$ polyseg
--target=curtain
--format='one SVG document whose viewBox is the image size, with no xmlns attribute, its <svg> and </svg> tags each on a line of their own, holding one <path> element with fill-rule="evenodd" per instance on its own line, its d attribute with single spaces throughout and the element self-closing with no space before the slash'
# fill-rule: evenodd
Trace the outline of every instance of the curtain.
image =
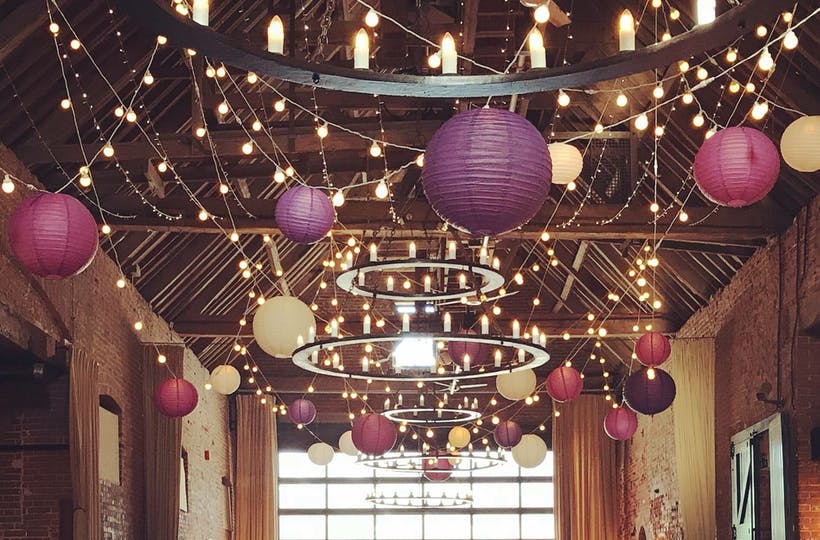
<svg viewBox="0 0 820 540">
<path fill-rule="evenodd" d="M 267 406 L 261 405 L 256 396 L 238 395 L 236 399 L 237 411 L 237 461 L 235 514 L 236 518 L 236 538 L 242 540 L 274 540 L 278 539 L 276 488 L 277 475 L 276 466 L 277 459 L 276 414 Z"/>
<path fill-rule="evenodd" d="M 603 432 L 604 419 L 611 406 L 602 396 L 582 395 L 571 402 L 560 406 L 561 415 L 553 419 L 552 433 L 554 462 L 556 540 L 615 540 L 617 536 L 617 490 L 616 443 Z"/>
<path fill-rule="evenodd" d="M 145 484 L 146 506 L 146 529 L 151 540 L 178 540 L 180 492 L 180 468 L 182 428 L 181 419 L 167 417 L 159 413 L 152 402 L 155 386 L 174 375 L 179 378 L 183 378 L 183 367 L 184 345 L 165 345 L 159 346 L 148 344 L 143 345 L 145 442 Z M 166 356 L 167 361 L 165 365 L 157 363 L 157 357 L 160 352 Z"/>
<path fill-rule="evenodd" d="M 673 343 L 669 370 L 676 383 L 677 393 L 672 409 L 674 418 L 674 433 L 676 453 L 676 468 L 682 520 L 686 539 L 714 539 L 716 535 L 715 494 L 715 362 L 714 341 L 710 339 L 677 340 Z"/>
<path fill-rule="evenodd" d="M 97 540 L 101 539 L 101 526 L 98 457 L 99 451 L 99 407 L 98 384 L 98 364 L 81 349 L 72 348 L 70 364 L 69 385 L 69 430 L 71 474 L 73 495 L 73 535 L 75 539 Z"/>
</svg>

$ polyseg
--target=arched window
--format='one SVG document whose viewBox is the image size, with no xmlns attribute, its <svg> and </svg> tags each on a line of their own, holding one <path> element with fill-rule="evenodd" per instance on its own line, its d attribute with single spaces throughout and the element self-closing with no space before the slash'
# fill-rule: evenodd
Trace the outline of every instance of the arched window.
<svg viewBox="0 0 820 540">
<path fill-rule="evenodd" d="M 107 395 L 101 395 L 99 399 L 99 455 L 98 460 L 100 481 L 106 482 L 116 485 L 121 485 L 121 456 L 120 448 L 121 418 L 122 410 L 113 398 Z"/>
</svg>

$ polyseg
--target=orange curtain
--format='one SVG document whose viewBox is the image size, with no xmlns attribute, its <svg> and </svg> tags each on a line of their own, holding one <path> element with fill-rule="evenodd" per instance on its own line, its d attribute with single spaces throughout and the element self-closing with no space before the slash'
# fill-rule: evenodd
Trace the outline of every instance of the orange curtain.
<svg viewBox="0 0 820 540">
<path fill-rule="evenodd" d="M 552 434 L 554 462 L 556 540 L 615 540 L 617 536 L 617 475 L 615 442 L 603 432 L 603 421 L 611 405 L 600 396 L 583 395 L 569 403 L 560 406 L 561 417 L 553 418 Z"/>
<path fill-rule="evenodd" d="M 276 416 L 269 406 L 262 405 L 256 396 L 238 395 L 236 399 L 237 411 L 237 462 L 235 516 L 236 514 L 236 538 L 242 540 L 274 540 L 278 538 L 276 512 L 277 514 L 276 487 L 277 474 L 276 467 L 277 457 Z"/>
<path fill-rule="evenodd" d="M 156 385 L 175 374 L 179 378 L 183 377 L 183 365 L 184 345 L 143 345 L 145 442 L 145 484 L 146 506 L 146 529 L 151 540 L 177 540 L 179 525 L 180 483 L 180 467 L 182 426 L 181 419 L 167 417 L 159 413 L 153 403 L 153 396 Z M 157 359 L 159 352 L 163 353 L 168 360 L 165 365 L 158 364 Z"/>
<path fill-rule="evenodd" d="M 99 453 L 99 419 L 98 364 L 81 349 L 72 348 L 70 364 L 69 430 L 71 472 L 73 495 L 73 535 L 74 539 L 97 540 L 101 539 L 101 526 L 98 457 Z"/>
</svg>

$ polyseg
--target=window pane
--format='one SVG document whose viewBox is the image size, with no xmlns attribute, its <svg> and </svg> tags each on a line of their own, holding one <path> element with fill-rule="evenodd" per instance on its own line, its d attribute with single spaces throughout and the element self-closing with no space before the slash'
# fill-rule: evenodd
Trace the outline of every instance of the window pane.
<svg viewBox="0 0 820 540">
<path fill-rule="evenodd" d="M 328 517 L 328 539 L 333 540 L 361 540 L 372 539 L 374 534 L 374 519 L 372 515 L 332 515 Z"/>
<path fill-rule="evenodd" d="M 473 516 L 473 538 L 478 539 L 510 539 L 519 537 L 519 514 L 477 514 Z"/>
<path fill-rule="evenodd" d="M 422 537 L 422 516 L 419 514 L 388 514 L 388 515 L 376 515 L 376 538 L 388 540 L 417 540 Z"/>
<path fill-rule="evenodd" d="M 325 476 L 325 467 L 318 466 L 310 462 L 306 452 L 284 452 L 279 454 L 279 459 L 278 470 L 280 478 L 316 478 Z"/>
<path fill-rule="evenodd" d="M 365 509 L 372 508 L 372 504 L 365 501 L 365 498 L 373 492 L 373 488 L 372 484 L 328 484 L 328 508 L 341 509 Z"/>
<path fill-rule="evenodd" d="M 553 476 L 553 453 L 549 451 L 543 462 L 537 467 L 529 469 L 523 468 L 521 470 L 521 475 L 527 477 L 541 476 L 539 477 Z"/>
<path fill-rule="evenodd" d="M 286 484 L 280 483 L 279 490 L 280 497 L 279 506 L 282 509 L 286 509 L 325 508 L 325 485 L 321 484 Z"/>
<path fill-rule="evenodd" d="M 534 540 L 553 540 L 555 536 L 554 514 L 544 514 L 526 514 L 522 515 L 522 520 L 521 524 L 522 528 L 521 535 L 521 539 Z"/>
<path fill-rule="evenodd" d="M 493 483 L 491 484 L 476 484 L 473 491 L 474 505 L 475 508 L 515 508 L 519 507 L 519 483 Z"/>
<path fill-rule="evenodd" d="M 427 540 L 461 540 L 470 538 L 470 530 L 471 524 L 469 514 L 453 514 L 449 515 L 435 514 L 426 514 L 424 517 L 424 535 Z"/>
<path fill-rule="evenodd" d="M 370 475 L 370 470 L 360 465 L 356 464 L 356 458 L 351 456 L 346 455 L 338 451 L 331 462 L 327 467 L 327 476 L 330 478 L 355 478 Z"/>
<path fill-rule="evenodd" d="M 519 466 L 513 461 L 511 453 L 507 452 L 505 455 L 507 461 L 499 465 L 485 469 L 483 469 L 473 472 L 473 477 L 479 478 L 482 477 L 517 477 L 519 473 Z"/>
<path fill-rule="evenodd" d="M 554 504 L 554 486 L 552 483 L 540 482 L 523 483 L 521 492 L 522 496 L 521 506 L 525 508 L 530 508 L 534 507 L 543 508 L 552 508 Z"/>
<path fill-rule="evenodd" d="M 280 540 L 325 540 L 325 516 L 290 516 L 284 515 L 279 517 L 279 536 Z"/>
<path fill-rule="evenodd" d="M 120 485 L 120 464 L 119 441 L 119 416 L 101 406 L 99 408 L 99 430 L 98 434 L 99 442 L 99 479 L 116 485 Z"/>
</svg>

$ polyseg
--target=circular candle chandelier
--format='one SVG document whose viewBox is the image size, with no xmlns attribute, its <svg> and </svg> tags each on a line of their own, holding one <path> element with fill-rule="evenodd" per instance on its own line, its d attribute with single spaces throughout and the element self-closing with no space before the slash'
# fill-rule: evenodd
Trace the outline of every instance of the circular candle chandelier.
<svg viewBox="0 0 820 540">
<path fill-rule="evenodd" d="M 472 409 L 443 407 L 438 408 L 428 407 L 414 407 L 404 408 L 397 405 L 395 408 L 383 411 L 382 415 L 396 423 L 407 425 L 407 424 L 431 426 L 446 425 L 461 425 L 478 419 L 482 416 L 481 412 Z"/>
<path fill-rule="evenodd" d="M 405 494 L 400 494 L 397 492 L 391 495 L 373 492 L 366 497 L 365 501 L 378 506 L 387 507 L 435 508 L 472 506 L 473 502 L 473 498 L 471 494 L 459 495 L 461 494 L 449 495 L 443 492 L 438 494 L 428 493 L 424 490 L 420 493 L 409 492 Z"/>
<path fill-rule="evenodd" d="M 446 470 L 446 473 L 456 475 L 487 469 L 501 465 L 508 462 L 502 449 L 492 450 L 488 447 L 483 451 L 474 451 L 471 445 L 467 450 L 451 454 L 443 453 L 412 451 L 405 451 L 401 449 L 398 455 L 371 456 L 359 454 L 356 463 L 370 468 L 398 473 L 423 474 L 428 471 L 430 464 L 436 462 L 440 459 L 447 459 L 452 467 Z"/>
</svg>

